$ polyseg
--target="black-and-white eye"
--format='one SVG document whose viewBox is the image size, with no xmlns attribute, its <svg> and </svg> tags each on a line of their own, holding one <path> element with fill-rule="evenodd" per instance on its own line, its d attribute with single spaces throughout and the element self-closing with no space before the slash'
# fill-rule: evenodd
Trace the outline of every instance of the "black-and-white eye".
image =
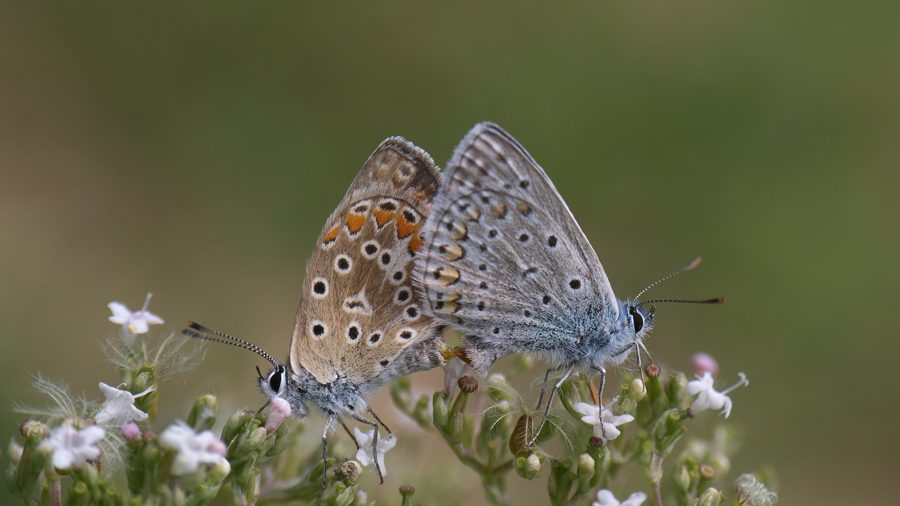
<svg viewBox="0 0 900 506">
<path fill-rule="evenodd" d="M 417 307 L 413 304 L 406 307 L 403 314 L 404 319 L 408 321 L 415 321 L 420 317 L 420 313 Z"/>
<path fill-rule="evenodd" d="M 417 334 L 415 329 L 411 328 L 402 328 L 397 332 L 396 339 L 401 342 L 406 342 L 414 338 Z"/>
<path fill-rule="evenodd" d="M 382 269 L 386 269 L 390 266 L 393 259 L 392 255 L 388 251 L 383 251 L 379 257 L 378 261 L 379 265 Z"/>
<path fill-rule="evenodd" d="M 405 281 L 407 276 L 405 271 L 401 269 L 397 269 L 389 276 L 390 282 L 395 285 L 401 284 Z"/>
<path fill-rule="evenodd" d="M 364 258 L 371 260 L 376 258 L 381 248 L 379 242 L 376 240 L 369 240 L 362 244 L 361 249 L 361 253 Z"/>
<path fill-rule="evenodd" d="M 312 286 L 312 296 L 316 299 L 321 299 L 327 296 L 329 292 L 329 285 L 327 279 L 321 277 L 317 277 L 313 279 Z"/>
<path fill-rule="evenodd" d="M 353 261 L 347 254 L 341 254 L 337 255 L 334 261 L 334 267 L 337 272 L 342 275 L 351 272 L 353 265 Z"/>
<path fill-rule="evenodd" d="M 362 333 L 361 326 L 358 321 L 353 321 L 347 326 L 346 333 L 346 337 L 349 343 L 353 344 L 357 343 Z"/>
<path fill-rule="evenodd" d="M 366 341 L 369 346 L 374 346 L 379 343 L 383 336 L 383 331 L 379 330 L 375 330 L 367 336 Z"/>
<path fill-rule="evenodd" d="M 411 298 L 412 294 L 411 290 L 407 287 L 402 287 L 395 292 L 394 301 L 395 305 L 402 305 L 408 302 Z"/>
<path fill-rule="evenodd" d="M 321 339 L 327 335 L 328 330 L 327 325 L 323 322 L 319 320 L 312 320 L 309 325 L 309 331 L 311 336 L 316 340 Z"/>
</svg>

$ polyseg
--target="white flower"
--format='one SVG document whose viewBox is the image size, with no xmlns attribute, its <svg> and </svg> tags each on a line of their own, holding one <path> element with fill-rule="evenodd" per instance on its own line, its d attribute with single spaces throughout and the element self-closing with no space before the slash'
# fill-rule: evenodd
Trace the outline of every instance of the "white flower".
<svg viewBox="0 0 900 506">
<path fill-rule="evenodd" d="M 375 429 L 364 432 L 360 431 L 358 427 L 354 427 L 354 433 L 359 449 L 355 457 L 361 465 L 366 466 L 372 465 L 374 461 L 372 457 L 374 453 L 377 458 L 377 465 L 381 472 L 382 476 L 386 476 L 386 469 L 384 461 L 384 454 L 395 446 L 397 441 L 396 436 L 392 433 L 379 439 L 377 443 L 377 448 L 373 449 Z"/>
<path fill-rule="evenodd" d="M 615 439 L 622 433 L 617 426 L 633 421 L 634 417 L 630 415 L 623 415 L 615 416 L 608 408 L 604 407 L 601 414 L 599 406 L 582 402 L 578 402 L 573 405 L 574 409 L 583 415 L 582 421 L 594 427 L 594 436 L 601 438 L 605 441 Z"/>
<path fill-rule="evenodd" d="M 713 378 L 710 372 L 705 372 L 703 376 L 689 382 L 686 387 L 686 391 L 689 396 L 698 395 L 697 399 L 695 399 L 690 408 L 691 413 L 695 414 L 707 409 L 722 409 L 726 419 L 730 414 L 732 403 L 731 398 L 725 394 L 742 385 L 748 385 L 749 383 L 744 373 L 739 373 L 740 380 L 735 384 L 721 392 L 716 391 L 713 387 Z"/>
<path fill-rule="evenodd" d="M 212 431 L 205 430 L 197 434 L 193 429 L 182 422 L 179 422 L 170 426 L 163 431 L 159 438 L 162 445 L 177 452 L 172 468 L 172 473 L 177 476 L 195 472 L 201 464 L 217 465 L 226 458 L 227 450 L 225 444 L 216 437 Z"/>
<path fill-rule="evenodd" d="M 101 427 L 93 425 L 80 430 L 74 428 L 69 425 L 64 425 L 54 429 L 48 438 L 38 446 L 41 451 L 51 454 L 51 460 L 54 467 L 59 470 L 82 467 L 90 460 L 98 458 L 102 452 L 96 443 L 104 438 L 105 430 Z"/>
<path fill-rule="evenodd" d="M 448 395 L 452 394 L 453 390 L 457 386 L 458 380 L 468 372 L 472 367 L 457 357 L 453 357 L 443 366 L 444 372 L 444 392 Z"/>
<path fill-rule="evenodd" d="M 626 500 L 621 502 L 616 499 L 612 492 L 607 489 L 602 489 L 597 492 L 597 501 L 592 502 L 592 506 L 639 506 L 646 500 L 647 496 L 644 492 L 636 492 L 630 495 Z"/>
<path fill-rule="evenodd" d="M 100 382 L 99 386 L 106 399 L 101 409 L 94 417 L 95 422 L 102 425 L 108 425 L 121 427 L 133 420 L 142 421 L 148 418 L 148 414 L 138 409 L 134 406 L 135 398 L 145 395 L 153 390 L 153 387 L 149 388 L 137 396 L 126 390 L 120 390 Z"/>
<path fill-rule="evenodd" d="M 142 310 L 132 313 L 125 305 L 118 302 L 112 302 L 107 305 L 113 313 L 113 316 L 109 317 L 110 321 L 122 325 L 121 333 L 126 345 L 131 346 L 136 334 L 146 333 L 149 329 L 149 325 L 154 324 L 160 324 L 165 323 L 161 318 L 146 311 L 152 293 L 148 293 L 148 295 Z"/>
</svg>

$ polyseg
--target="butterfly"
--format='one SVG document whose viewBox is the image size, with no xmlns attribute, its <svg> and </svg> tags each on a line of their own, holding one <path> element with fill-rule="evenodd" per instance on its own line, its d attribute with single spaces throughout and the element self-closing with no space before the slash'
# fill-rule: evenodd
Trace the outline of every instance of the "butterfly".
<svg viewBox="0 0 900 506">
<path fill-rule="evenodd" d="M 186 331 L 193 337 L 227 343 L 254 351 L 273 364 L 272 370 L 264 376 L 257 370 L 259 388 L 269 400 L 277 396 L 288 401 L 297 417 L 306 417 L 310 408 L 327 418 L 323 434 L 323 458 L 327 458 L 327 436 L 339 422 L 349 434 L 344 418 L 373 426 L 376 449 L 379 424 L 390 433 L 365 400 L 391 381 L 402 376 L 442 365 L 440 324 L 423 312 L 411 279 L 414 258 L 422 245 L 419 230 L 424 223 L 440 183 L 440 174 L 429 154 L 400 137 L 393 137 L 383 141 L 370 157 L 352 183 L 342 201 L 326 222 L 307 264 L 301 299 L 292 333 L 289 359 L 284 365 L 254 344 L 191 323 Z M 383 476 L 377 457 L 373 456 L 379 476 Z"/>
<path fill-rule="evenodd" d="M 512 353 L 529 352 L 552 364 L 550 371 L 566 371 L 551 392 L 548 408 L 558 387 L 572 374 L 601 375 L 601 391 L 606 372 L 605 367 L 622 363 L 633 349 L 638 348 L 653 325 L 654 310 L 632 300 L 617 300 L 597 254 L 546 173 L 513 137 L 493 123 L 481 123 L 472 128 L 456 148 L 444 174 L 444 179 L 422 231 L 425 244 L 416 261 L 414 274 L 428 315 L 459 330 L 467 361 L 481 374 L 486 374 L 497 359 Z"/>
</svg>

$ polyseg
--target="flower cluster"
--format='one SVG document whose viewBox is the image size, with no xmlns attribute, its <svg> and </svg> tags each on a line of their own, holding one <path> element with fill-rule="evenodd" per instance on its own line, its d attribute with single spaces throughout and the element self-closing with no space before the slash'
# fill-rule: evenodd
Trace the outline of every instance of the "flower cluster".
<svg viewBox="0 0 900 506">
<path fill-rule="evenodd" d="M 346 506 L 371 504 L 359 481 L 364 467 L 374 467 L 382 477 L 387 475 L 386 454 L 398 445 L 396 435 L 353 427 L 356 460 L 332 456 L 342 452 L 340 445 L 323 460 L 320 447 L 298 437 L 304 424 L 291 419 L 291 403 L 277 396 L 272 399 L 266 416 L 243 408 L 230 417 L 218 436 L 212 429 L 218 416 L 217 398 L 212 395 L 198 396 L 184 420 L 163 425 L 158 436 L 151 426 L 159 411 L 159 382 L 198 363 L 203 351 L 191 340 L 173 334 L 157 342 L 149 335 L 150 326 L 164 321 L 148 311 L 149 293 L 141 311 L 133 312 L 119 302 L 110 303 L 111 321 L 121 326 L 118 339 L 107 342 L 105 351 L 123 377 L 116 387 L 99 381 L 102 403 L 72 397 L 66 388 L 39 378 L 36 385 L 57 403 L 57 407 L 30 411 L 43 419 L 26 421 L 21 428 L 24 444 L 12 441 L 8 454 L 13 461 L 6 474 L 8 488 L 31 505 L 48 498 L 52 506 L 67 504 L 209 503 L 227 480 L 235 504 L 253 504 L 262 499 Z M 546 423 L 541 423 L 544 409 L 531 410 L 515 385 L 533 365 L 529 356 L 519 356 L 500 374 L 478 381 L 459 350 L 446 346 L 443 389 L 431 395 L 414 396 L 409 376 L 392 383 L 391 395 L 396 406 L 420 426 L 441 436 L 462 464 L 478 473 L 489 504 L 508 504 L 507 481 L 513 470 L 521 479 L 534 480 L 546 473 L 550 505 L 590 503 L 594 506 L 641 506 L 649 499 L 661 506 L 665 483 L 679 506 L 721 505 L 726 498 L 722 485 L 740 436 L 726 426 L 715 427 L 713 437 L 689 439 L 675 458 L 669 456 L 688 430 L 692 418 L 709 408 L 729 417 L 734 403 L 728 394 L 749 381 L 742 372 L 737 383 L 719 392 L 713 386 L 719 366 L 711 356 L 699 354 L 691 361 L 697 378 L 689 381 L 681 372 L 671 372 L 666 379 L 656 365 L 646 367 L 646 378 L 625 377 L 607 404 L 587 379 L 571 379 L 561 384 L 557 398 L 562 407 L 548 412 Z M 743 474 L 733 486 L 738 504 L 772 505 L 778 498 L 758 477 Z M 620 502 L 612 490 L 622 478 L 630 467 L 646 478 L 649 491 L 633 492 Z M 401 505 L 412 505 L 413 487 L 400 487 Z M 663 480 L 666 459 L 672 464 L 669 483 Z"/>
</svg>

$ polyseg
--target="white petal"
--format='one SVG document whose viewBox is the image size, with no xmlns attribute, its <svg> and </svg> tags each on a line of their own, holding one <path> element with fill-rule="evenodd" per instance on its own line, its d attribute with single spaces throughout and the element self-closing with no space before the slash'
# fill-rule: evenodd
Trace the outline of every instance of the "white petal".
<svg viewBox="0 0 900 506">
<path fill-rule="evenodd" d="M 724 405 L 724 409 L 723 411 L 725 418 L 728 418 L 730 414 L 732 407 L 732 402 L 729 396 L 724 396 L 725 398 Z"/>
<path fill-rule="evenodd" d="M 156 324 L 161 324 L 165 323 L 163 319 L 151 313 L 144 311 L 142 317 L 147 323 L 151 325 Z"/>
<path fill-rule="evenodd" d="M 620 506 L 619 501 L 615 497 L 612 492 L 606 489 L 603 489 L 597 492 L 597 501 L 593 502 L 591 506 Z"/>
<path fill-rule="evenodd" d="M 133 334 L 142 334 L 148 332 L 149 328 L 147 323 L 144 319 L 138 318 L 133 320 L 128 327 L 128 331 Z"/>
<path fill-rule="evenodd" d="M 643 492 L 635 492 L 628 497 L 625 501 L 621 503 L 621 506 L 639 506 L 647 499 L 647 495 Z"/>
<path fill-rule="evenodd" d="M 113 312 L 113 316 L 109 317 L 110 321 L 120 324 L 126 324 L 130 319 L 132 314 L 125 305 L 117 302 L 112 302 L 108 304 L 109 309 Z"/>
<path fill-rule="evenodd" d="M 574 410 L 586 416 L 598 417 L 600 414 L 599 406 L 582 402 L 578 402 L 572 405 Z"/>
</svg>

